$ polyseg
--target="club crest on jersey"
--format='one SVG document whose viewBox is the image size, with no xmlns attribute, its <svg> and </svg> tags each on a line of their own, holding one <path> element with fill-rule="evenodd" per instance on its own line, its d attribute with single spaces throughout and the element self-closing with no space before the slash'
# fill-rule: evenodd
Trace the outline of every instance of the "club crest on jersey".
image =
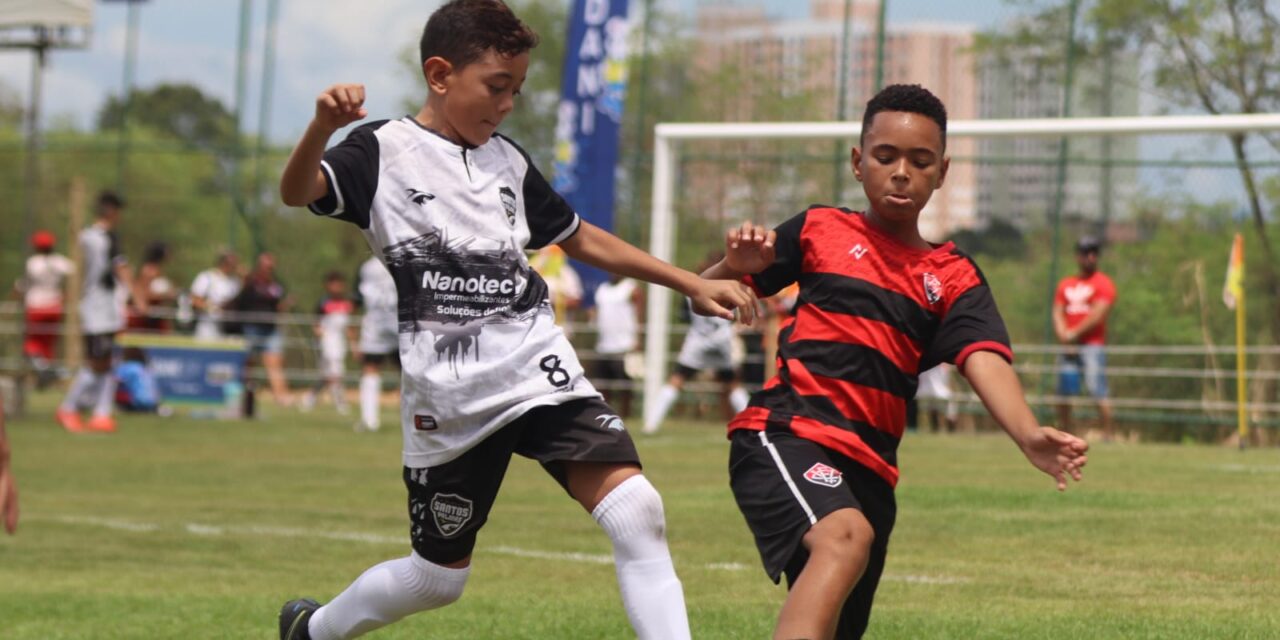
<svg viewBox="0 0 1280 640">
<path fill-rule="evenodd" d="M 843 481 L 842 472 L 834 468 L 822 463 L 816 463 L 804 473 L 804 478 L 810 482 L 822 486 L 833 488 L 840 486 Z"/>
<path fill-rule="evenodd" d="M 437 493 L 431 499 L 430 508 L 435 524 L 440 533 L 447 537 L 455 534 L 471 520 L 473 512 L 473 502 L 456 494 L 445 494 Z"/>
<path fill-rule="evenodd" d="M 926 299 L 929 304 L 934 304 L 938 302 L 942 299 L 942 295 L 943 289 L 941 281 L 933 273 L 925 273 L 923 276 L 923 282 Z"/>
<path fill-rule="evenodd" d="M 514 191 L 508 187 L 504 186 L 499 189 L 499 193 L 507 220 L 510 226 L 515 227 L 516 221 L 516 196 Z"/>
<path fill-rule="evenodd" d="M 435 199 L 435 195 L 415 189 L 409 188 L 406 191 L 410 200 L 416 204 L 420 205 L 424 205 L 431 200 Z"/>
<path fill-rule="evenodd" d="M 625 427 L 623 421 L 620 416 L 609 414 L 605 414 L 596 417 L 595 420 L 599 421 L 602 428 L 619 431 L 625 431 Z"/>
<path fill-rule="evenodd" d="M 434 431 L 438 426 L 436 419 L 432 416 L 428 415 L 414 415 L 414 428 L 418 431 Z"/>
</svg>

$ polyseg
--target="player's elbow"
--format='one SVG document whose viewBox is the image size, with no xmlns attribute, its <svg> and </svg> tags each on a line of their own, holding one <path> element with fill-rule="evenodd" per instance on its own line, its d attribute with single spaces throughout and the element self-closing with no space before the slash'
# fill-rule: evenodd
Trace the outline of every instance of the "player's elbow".
<svg viewBox="0 0 1280 640">
<path fill-rule="evenodd" d="M 306 198 L 307 194 L 303 193 L 299 190 L 290 188 L 288 185 L 282 183 L 280 190 L 281 199 L 286 206 L 295 207 L 302 207 L 308 205 L 312 201 Z"/>
</svg>

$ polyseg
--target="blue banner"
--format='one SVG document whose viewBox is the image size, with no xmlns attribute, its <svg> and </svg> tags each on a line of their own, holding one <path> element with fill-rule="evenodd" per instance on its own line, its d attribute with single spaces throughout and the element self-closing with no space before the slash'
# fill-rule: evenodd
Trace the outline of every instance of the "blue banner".
<svg viewBox="0 0 1280 640">
<path fill-rule="evenodd" d="M 556 133 L 553 185 L 583 219 L 606 230 L 612 231 L 615 200 L 615 169 L 617 165 L 619 133 L 626 87 L 629 39 L 628 0 L 575 0 L 571 10 Z M 604 272 L 589 266 L 575 263 L 589 302 L 597 286 L 608 278 Z"/>
<path fill-rule="evenodd" d="M 243 377 L 247 351 L 242 340 L 199 341 L 179 336 L 124 334 L 119 341 L 120 347 L 139 347 L 145 352 L 147 367 L 153 374 L 162 402 L 174 404 L 224 405 L 229 385 L 238 387 Z"/>
</svg>

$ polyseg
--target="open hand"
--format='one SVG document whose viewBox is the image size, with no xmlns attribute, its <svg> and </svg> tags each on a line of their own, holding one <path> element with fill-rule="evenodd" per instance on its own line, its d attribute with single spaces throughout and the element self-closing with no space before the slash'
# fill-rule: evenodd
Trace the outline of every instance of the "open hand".
<svg viewBox="0 0 1280 640">
<path fill-rule="evenodd" d="M 1042 471 L 1056 479 L 1058 491 L 1064 491 L 1067 487 L 1067 476 L 1079 482 L 1082 478 L 1081 470 L 1087 462 L 1088 443 L 1080 438 L 1051 427 L 1041 427 L 1038 435 L 1022 445 L 1023 452 L 1031 463 Z"/>
<path fill-rule="evenodd" d="M 700 279 L 698 286 L 689 295 L 694 312 L 700 315 L 734 319 L 736 309 L 738 320 L 747 326 L 753 322 L 756 309 L 756 298 L 754 292 L 748 287 L 740 282 L 729 280 L 714 280 Z"/>
<path fill-rule="evenodd" d="M 365 87 L 361 84 L 335 84 L 322 92 L 316 99 L 315 123 L 328 130 L 334 131 L 366 117 L 369 113 L 363 106 L 365 99 Z"/>
<path fill-rule="evenodd" d="M 775 242 L 776 232 L 748 221 L 729 230 L 726 235 L 726 266 L 739 273 L 750 274 L 759 273 L 772 264 L 776 258 Z"/>
</svg>

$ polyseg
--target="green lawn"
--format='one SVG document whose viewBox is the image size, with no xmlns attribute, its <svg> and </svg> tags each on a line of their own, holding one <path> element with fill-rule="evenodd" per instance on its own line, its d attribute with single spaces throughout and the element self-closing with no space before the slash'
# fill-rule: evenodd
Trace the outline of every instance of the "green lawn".
<svg viewBox="0 0 1280 640">
<path fill-rule="evenodd" d="M 126 417 L 116 436 L 70 436 L 42 417 L 10 423 L 22 503 L 19 534 L 0 540 L 0 638 L 270 638 L 280 603 L 303 594 L 328 600 L 368 565 L 407 553 L 405 499 L 400 478 L 399 433 L 354 434 L 349 422 L 321 410 L 308 415 L 277 411 L 272 419 L 236 424 L 178 418 Z M 1245 451 L 1190 445 L 1097 445 L 1083 483 L 1060 495 L 1001 435 L 945 436 L 910 434 L 903 445 L 899 520 L 868 637 L 879 638 L 1280 638 L 1280 450 Z M 479 546 L 465 597 L 455 606 L 406 620 L 370 638 L 625 638 L 631 635 L 617 594 L 607 539 L 536 465 L 521 459 L 514 464 Z M 685 589 L 695 638 L 767 638 L 785 591 L 767 580 L 726 485 L 726 446 L 720 425 L 676 423 L 659 436 L 638 438 L 649 475 L 665 497 L 672 549 Z M 44 414 L 52 405 L 46 396 L 36 402 Z"/>
</svg>

